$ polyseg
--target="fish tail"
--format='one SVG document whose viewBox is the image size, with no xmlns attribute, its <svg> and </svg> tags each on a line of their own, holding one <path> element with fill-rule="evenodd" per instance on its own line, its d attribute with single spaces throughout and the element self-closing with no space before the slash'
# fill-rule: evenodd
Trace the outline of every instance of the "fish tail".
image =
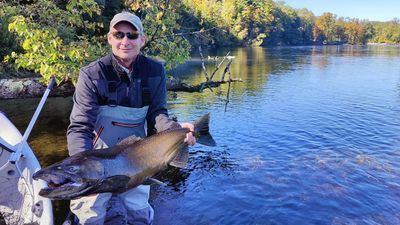
<svg viewBox="0 0 400 225">
<path fill-rule="evenodd" d="M 196 142 L 207 146 L 216 146 L 216 143 L 213 138 L 209 132 L 209 125 L 210 117 L 209 113 L 207 113 L 194 122 L 194 135 L 196 138 Z"/>
</svg>

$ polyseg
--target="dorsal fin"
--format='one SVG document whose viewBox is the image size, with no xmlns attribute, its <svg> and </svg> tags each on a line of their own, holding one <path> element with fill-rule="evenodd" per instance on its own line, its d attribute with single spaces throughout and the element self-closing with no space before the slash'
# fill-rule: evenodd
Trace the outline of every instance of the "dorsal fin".
<svg viewBox="0 0 400 225">
<path fill-rule="evenodd" d="M 118 143 L 117 142 L 117 146 L 123 147 L 124 146 L 130 145 L 137 142 L 141 140 L 143 138 L 138 137 L 134 135 L 130 136 L 122 140 Z"/>
<path fill-rule="evenodd" d="M 99 149 L 89 150 L 79 153 L 84 157 L 87 157 L 92 156 L 100 158 L 114 158 L 118 153 L 118 149 L 112 148 L 107 148 L 103 149 Z"/>
</svg>

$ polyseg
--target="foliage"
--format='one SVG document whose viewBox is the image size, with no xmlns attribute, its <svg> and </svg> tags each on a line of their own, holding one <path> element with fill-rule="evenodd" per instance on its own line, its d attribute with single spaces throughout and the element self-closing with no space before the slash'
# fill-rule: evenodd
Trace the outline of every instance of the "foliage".
<svg viewBox="0 0 400 225">
<path fill-rule="evenodd" d="M 399 44 L 400 42 L 400 23 L 398 19 L 393 19 L 393 20 L 387 23 L 377 23 L 377 22 L 373 24 L 374 28 L 375 34 L 372 39 L 373 42 L 378 43 Z"/>
<path fill-rule="evenodd" d="M 208 39 L 213 39 L 212 43 L 219 45 L 232 45 L 231 40 L 235 40 L 239 43 L 249 45 L 290 45 L 325 44 L 340 44 L 344 43 L 353 44 L 364 44 L 369 42 L 388 43 L 399 44 L 398 38 L 400 31 L 397 20 L 384 23 L 378 23 L 366 21 L 362 21 L 352 18 L 338 18 L 334 14 L 327 12 L 320 16 L 316 17 L 311 12 L 306 9 L 294 9 L 288 6 L 282 1 L 257 0 L 182 0 L 187 9 L 192 11 L 194 15 L 198 18 L 200 27 L 210 28 L 210 26 L 219 28 L 213 31 L 213 35 L 205 37 Z M 235 38 L 225 39 L 221 38 L 221 30 L 228 31 L 224 36 L 230 35 Z"/>
<path fill-rule="evenodd" d="M 0 61 L 2 61 L 6 55 L 11 54 L 11 52 L 16 51 L 21 51 L 21 49 L 17 42 L 15 42 L 16 36 L 15 34 L 8 32 L 8 25 L 11 18 L 13 16 L 17 15 L 17 7 L 13 6 L 5 5 L 5 3 L 1 2 L 0 3 L 0 56 Z"/>
<path fill-rule="evenodd" d="M 315 22 L 315 18 L 314 14 L 310 11 L 306 9 L 300 9 L 296 11 L 300 19 L 300 26 L 299 28 L 301 40 L 303 41 L 303 44 L 307 45 L 312 43 L 313 37 L 313 32 L 312 34 L 314 24 Z"/>
<path fill-rule="evenodd" d="M 134 12 L 142 18 L 147 35 L 147 46 L 142 50 L 146 54 L 156 56 L 166 61 L 166 68 L 170 69 L 189 58 L 190 43 L 181 36 L 175 34 L 180 28 L 176 22 L 180 17 L 175 11 L 175 6 L 179 6 L 178 2 L 171 2 L 167 0 L 162 5 L 157 1 L 148 0 L 142 1 L 133 1 L 116 3 L 116 1 L 101 1 L 99 6 L 94 0 L 87 1 L 81 0 L 57 1 L 57 5 L 51 0 L 38 0 L 33 3 L 24 5 L 13 3 L 8 3 L 7 7 L 15 7 L 13 15 L 7 14 L 8 18 L 13 18 L 8 26 L 10 33 L 5 32 L 9 35 L 17 34 L 22 50 L 4 53 L 9 55 L 4 59 L 8 62 L 13 62 L 17 67 L 39 72 L 46 82 L 52 76 L 56 77 L 58 82 L 69 80 L 75 82 L 80 68 L 106 53 L 105 29 L 103 24 L 108 24 L 111 17 L 123 7 Z M 109 10 L 101 10 L 101 6 L 105 7 Z"/>
<path fill-rule="evenodd" d="M 13 22 L 9 24 L 10 31 L 16 32 L 18 36 L 24 38 L 21 40 L 24 53 L 17 53 L 13 52 L 11 55 L 11 59 L 15 59 L 15 66 L 38 72 L 43 76 L 44 81 L 48 81 L 53 75 L 59 83 L 60 82 L 69 79 L 74 79 L 80 67 L 82 67 L 87 60 L 92 60 L 98 56 L 102 48 L 103 47 L 94 45 L 89 40 L 81 38 L 81 40 L 77 42 L 71 42 L 67 44 L 58 36 L 58 31 L 54 28 L 48 28 L 44 30 L 40 28 L 33 23 L 28 22 L 23 16 L 17 16 L 13 18 Z M 8 56 L 6 60 L 10 59 Z"/>
<path fill-rule="evenodd" d="M 218 27 L 217 31 L 213 30 L 216 44 L 224 45 L 223 41 L 231 44 L 230 41 L 236 39 L 237 42 L 249 45 L 261 45 L 272 29 L 271 24 L 273 20 L 272 10 L 274 5 L 273 0 L 255 0 L 251 1 L 243 0 L 226 0 L 222 1 L 208 0 L 183 0 L 184 5 L 189 9 L 191 9 L 200 20 L 200 24 L 208 28 Z M 218 30 L 223 30 L 225 33 L 218 32 Z"/>
<path fill-rule="evenodd" d="M 176 11 L 180 6 L 179 2 L 165 0 L 164 4 L 160 4 L 160 1 L 154 0 L 135 0 L 137 1 L 132 1 L 126 6 L 140 17 L 145 28 L 147 42 L 145 46 L 142 50 L 145 54 L 160 58 L 161 59 L 166 61 L 165 66 L 167 70 L 171 69 L 181 63 L 187 60 L 189 57 L 190 44 L 182 35 L 175 35 L 180 29 L 179 25 L 176 21 L 180 18 Z"/>
<path fill-rule="evenodd" d="M 45 83 L 54 75 L 58 83 L 67 80 L 75 81 L 80 67 L 104 53 L 104 48 L 99 43 L 97 39 L 89 38 L 101 24 L 86 20 L 85 17 L 91 17 L 100 13 L 100 9 L 94 1 L 70 0 L 66 6 L 66 10 L 61 9 L 51 1 L 45 0 L 38 0 L 35 4 L 27 5 L 17 5 L 18 15 L 12 17 L 8 26 L 9 31 L 16 33 L 18 36 L 18 40 L 23 49 L 23 52 L 12 52 L 10 56 L 5 57 L 5 61 L 13 61 L 18 68 L 22 68 L 34 71 L 41 74 Z"/>
<path fill-rule="evenodd" d="M 304 30 L 302 30 L 302 21 L 297 12 L 293 9 L 284 5 L 277 5 L 273 10 L 274 19 L 273 23 L 273 27 L 272 31 L 270 35 L 270 43 L 274 45 L 278 44 L 279 45 L 301 45 L 307 43 L 303 38 Z"/>
<path fill-rule="evenodd" d="M 328 43 L 334 43 L 338 40 L 337 35 L 338 28 L 336 24 L 336 15 L 335 15 L 331 13 L 322 13 L 324 14 L 318 17 L 317 17 L 313 31 L 314 41 L 325 41 Z"/>
<path fill-rule="evenodd" d="M 359 44 L 364 44 L 363 41 L 364 26 L 360 24 L 361 23 L 357 20 L 353 20 L 348 23 L 346 23 L 345 27 L 345 31 L 344 33 L 346 38 L 346 42 L 349 44 L 354 44 L 352 45 Z"/>
</svg>

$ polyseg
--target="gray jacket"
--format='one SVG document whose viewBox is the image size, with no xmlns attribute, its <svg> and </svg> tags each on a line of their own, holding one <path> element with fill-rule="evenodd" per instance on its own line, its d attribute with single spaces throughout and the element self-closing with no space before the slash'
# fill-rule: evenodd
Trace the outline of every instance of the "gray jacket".
<svg viewBox="0 0 400 225">
<path fill-rule="evenodd" d="M 109 54 L 81 69 L 73 98 L 74 105 L 70 117 L 70 124 L 67 131 L 67 138 L 69 154 L 72 155 L 82 151 L 93 149 L 94 128 L 97 117 L 99 106 L 104 105 L 118 105 L 139 108 L 149 104 L 149 109 L 146 117 L 149 135 L 171 128 L 180 126 L 179 124 L 168 118 L 166 98 L 166 78 L 164 68 L 162 64 L 142 55 L 138 56 L 134 63 L 132 74 L 128 74 L 118 65 L 114 56 Z M 116 94 L 116 102 L 113 102 L 110 98 L 110 91 Z"/>
</svg>

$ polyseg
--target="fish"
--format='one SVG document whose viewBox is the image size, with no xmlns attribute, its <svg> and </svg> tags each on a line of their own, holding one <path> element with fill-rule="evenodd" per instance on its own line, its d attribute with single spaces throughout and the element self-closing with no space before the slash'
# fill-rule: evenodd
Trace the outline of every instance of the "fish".
<svg viewBox="0 0 400 225">
<path fill-rule="evenodd" d="M 33 174 L 32 178 L 36 180 L 40 179 L 47 182 L 48 187 L 40 190 L 39 195 L 48 198 L 55 200 L 69 200 L 100 193 L 110 192 L 111 193 L 121 193 L 138 186 L 142 184 L 164 184 L 153 177 L 171 165 L 179 168 L 183 168 L 187 165 L 188 157 L 188 144 L 184 141 L 187 133 L 192 132 L 187 128 L 175 128 L 166 130 L 145 138 L 139 138 L 135 136 L 131 136 L 124 139 L 113 147 L 103 149 L 91 150 L 80 152 L 61 161 L 40 170 Z M 208 146 L 216 146 L 216 143 L 209 131 L 209 127 L 210 115 L 207 113 L 195 121 L 193 134 L 196 138 L 196 142 Z"/>
</svg>

